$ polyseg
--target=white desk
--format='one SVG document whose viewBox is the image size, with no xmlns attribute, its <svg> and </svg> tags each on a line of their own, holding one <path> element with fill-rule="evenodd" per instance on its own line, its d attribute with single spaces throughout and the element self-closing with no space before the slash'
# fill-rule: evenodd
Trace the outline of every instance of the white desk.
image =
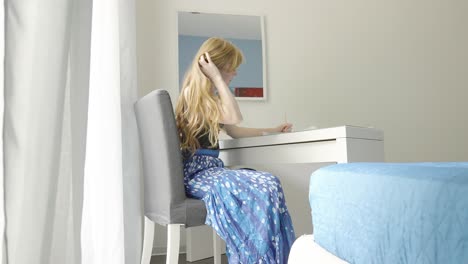
<svg viewBox="0 0 468 264">
<path fill-rule="evenodd" d="M 287 133 L 257 137 L 224 140 L 220 142 L 220 157 L 224 162 L 226 166 L 230 166 L 246 164 L 287 163 L 313 163 L 330 162 L 343 163 L 365 161 L 384 161 L 383 132 L 376 129 L 351 126 L 336 127 Z"/>
<path fill-rule="evenodd" d="M 308 203 L 308 189 L 310 176 L 313 171 L 326 163 L 371 162 L 379 162 L 384 161 L 384 149 L 383 132 L 377 129 L 352 126 L 341 126 L 337 127 L 271 135 L 267 136 L 224 140 L 220 141 L 220 157 L 227 167 L 248 167 L 270 172 L 281 180 L 285 194 L 288 208 L 291 215 L 297 236 L 307 233 L 312 233 L 310 210 Z M 212 256 L 212 245 L 210 228 L 204 226 L 187 229 L 187 261 L 193 261 Z"/>
</svg>

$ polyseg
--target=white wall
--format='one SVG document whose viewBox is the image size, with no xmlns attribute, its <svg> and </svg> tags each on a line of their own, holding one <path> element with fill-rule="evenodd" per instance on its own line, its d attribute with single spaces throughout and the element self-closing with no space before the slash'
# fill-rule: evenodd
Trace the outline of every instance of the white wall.
<svg viewBox="0 0 468 264">
<path fill-rule="evenodd" d="M 273 126 L 284 120 L 284 111 L 298 130 L 313 125 L 320 127 L 338 126 L 345 124 L 371 126 L 385 130 L 386 161 L 393 162 L 430 161 L 468 161 L 468 113 L 466 105 L 468 96 L 468 0 L 402 0 L 386 1 L 382 0 L 328 1 L 304 0 L 246 0 L 228 1 L 206 0 L 137 0 L 138 71 L 141 96 L 156 88 L 168 89 L 174 99 L 178 96 L 177 41 L 177 10 L 223 13 L 265 15 L 269 95 L 268 102 L 240 102 L 246 126 Z"/>
</svg>

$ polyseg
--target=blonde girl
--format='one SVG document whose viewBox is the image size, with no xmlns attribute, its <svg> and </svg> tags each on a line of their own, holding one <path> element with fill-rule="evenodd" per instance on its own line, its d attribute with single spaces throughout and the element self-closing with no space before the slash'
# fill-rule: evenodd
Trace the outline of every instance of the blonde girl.
<svg viewBox="0 0 468 264">
<path fill-rule="evenodd" d="M 235 170 L 225 168 L 222 160 L 218 158 L 219 154 L 218 138 L 220 130 L 224 129 L 230 136 L 236 138 L 240 137 L 259 136 L 266 132 L 289 132 L 292 124 L 286 123 L 273 128 L 249 128 L 237 126 L 243 120 L 239 107 L 228 85 L 237 74 L 236 70 L 243 61 L 243 56 L 240 50 L 230 42 L 221 38 L 210 38 L 202 44 L 184 78 L 182 90 L 176 106 L 176 118 L 181 144 L 184 155 L 184 177 L 187 196 L 204 200 L 207 210 L 206 224 L 212 226 L 226 243 L 229 263 L 286 263 L 290 249 L 295 237 L 290 216 L 288 212 L 281 184 L 278 178 L 269 173 L 245 169 Z"/>
</svg>

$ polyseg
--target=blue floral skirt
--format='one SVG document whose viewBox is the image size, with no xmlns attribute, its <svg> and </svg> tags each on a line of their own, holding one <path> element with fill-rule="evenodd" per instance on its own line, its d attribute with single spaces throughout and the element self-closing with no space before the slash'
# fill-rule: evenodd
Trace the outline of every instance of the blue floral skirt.
<svg viewBox="0 0 468 264">
<path fill-rule="evenodd" d="M 187 158 L 184 163 L 185 185 L 187 196 L 205 201 L 207 212 L 206 224 L 214 228 L 219 236 L 226 242 L 228 259 L 230 264 L 237 263 L 247 264 L 254 263 L 287 263 L 289 252 L 295 237 L 291 219 L 286 206 L 284 195 L 280 181 L 274 176 L 269 173 L 245 169 L 233 170 L 225 168 L 222 160 L 218 158 L 219 151 L 202 149 L 197 151 L 195 155 Z"/>
</svg>

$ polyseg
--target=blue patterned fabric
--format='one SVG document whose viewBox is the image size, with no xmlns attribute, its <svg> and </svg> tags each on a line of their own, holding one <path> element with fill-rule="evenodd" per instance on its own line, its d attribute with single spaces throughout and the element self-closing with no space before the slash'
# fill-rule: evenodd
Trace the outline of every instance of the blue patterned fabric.
<svg viewBox="0 0 468 264">
<path fill-rule="evenodd" d="M 311 175 L 309 198 L 312 210 L 315 241 L 330 252 L 350 263 L 357 264 L 387 263 L 396 264 L 455 264 L 468 263 L 468 162 L 442 162 L 438 163 L 359 163 L 339 164 L 320 168 Z"/>
<path fill-rule="evenodd" d="M 191 197 L 201 199 L 205 202 L 207 210 L 206 224 L 214 228 L 218 234 L 226 243 L 229 263 L 241 263 L 245 264 L 256 263 L 287 263 L 289 252 L 295 237 L 291 219 L 286 206 L 282 187 L 278 179 L 269 173 L 244 169 L 232 170 L 225 168 L 222 160 L 218 158 L 219 151 L 211 150 L 198 150 L 196 154 L 186 159 L 184 163 L 185 185 L 187 195 Z"/>
</svg>

